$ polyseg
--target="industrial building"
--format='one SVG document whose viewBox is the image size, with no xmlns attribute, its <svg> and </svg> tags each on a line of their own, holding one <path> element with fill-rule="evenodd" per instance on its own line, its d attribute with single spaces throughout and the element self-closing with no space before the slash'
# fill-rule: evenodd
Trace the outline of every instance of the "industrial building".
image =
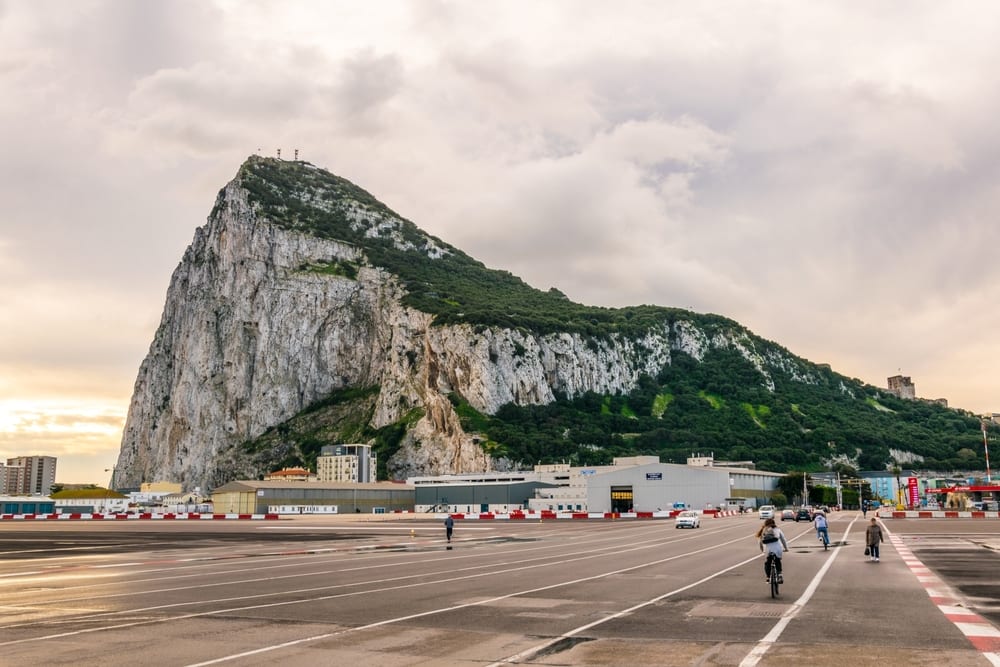
<svg viewBox="0 0 1000 667">
<path fill-rule="evenodd" d="M 248 480 L 230 482 L 214 490 L 211 495 L 214 513 L 260 514 L 269 513 L 314 513 L 309 509 L 328 508 L 323 513 L 375 513 L 401 511 L 412 511 L 414 507 L 414 488 L 406 484 L 388 482 L 370 483 L 323 482 L 289 482 L 278 480 Z"/>
<path fill-rule="evenodd" d="M 711 456 L 691 457 L 688 465 L 660 463 L 657 456 L 616 457 L 611 466 L 574 467 L 564 464 L 537 466 L 533 471 L 505 472 L 408 478 L 407 482 L 415 489 L 415 511 L 484 512 L 505 513 L 519 509 L 586 512 L 617 512 L 666 510 L 680 505 L 697 509 L 714 508 L 753 508 L 769 502 L 783 474 L 717 464 Z"/>
</svg>

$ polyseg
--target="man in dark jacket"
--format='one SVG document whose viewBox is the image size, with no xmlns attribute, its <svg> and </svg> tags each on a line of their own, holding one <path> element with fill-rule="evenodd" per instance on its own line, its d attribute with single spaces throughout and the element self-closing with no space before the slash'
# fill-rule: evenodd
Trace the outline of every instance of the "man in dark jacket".
<svg viewBox="0 0 1000 667">
<path fill-rule="evenodd" d="M 450 543 L 453 534 L 454 520 L 449 514 L 444 521 L 446 532 L 446 538 L 448 543 Z"/>
</svg>

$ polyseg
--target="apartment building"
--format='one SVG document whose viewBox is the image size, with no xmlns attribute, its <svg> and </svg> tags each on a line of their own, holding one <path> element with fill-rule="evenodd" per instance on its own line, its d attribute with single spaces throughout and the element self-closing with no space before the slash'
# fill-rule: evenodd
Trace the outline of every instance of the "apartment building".
<svg viewBox="0 0 1000 667">
<path fill-rule="evenodd" d="M 317 460 L 317 470 L 316 477 L 319 482 L 348 482 L 371 483 L 376 481 L 377 457 L 371 446 L 358 444 L 343 444 L 323 446 Z"/>
<path fill-rule="evenodd" d="M 43 456 L 25 456 L 6 459 L 4 490 L 4 494 L 26 496 L 37 495 L 49 495 L 51 487 L 55 482 L 56 466 L 57 457 Z"/>
</svg>

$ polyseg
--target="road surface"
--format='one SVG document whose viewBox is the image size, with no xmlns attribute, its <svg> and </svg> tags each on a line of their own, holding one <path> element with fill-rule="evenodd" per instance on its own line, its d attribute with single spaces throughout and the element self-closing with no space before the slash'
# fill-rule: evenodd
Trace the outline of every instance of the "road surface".
<svg viewBox="0 0 1000 667">
<path fill-rule="evenodd" d="M 308 517 L 272 522 L 3 522 L 0 529 L 0 663 L 14 665 L 339 665 L 729 665 L 883 665 L 999 665 L 990 631 L 1000 636 L 1000 586 L 996 546 L 1000 541 L 1000 520 L 885 520 L 887 536 L 880 563 L 868 563 L 862 553 L 865 522 L 858 513 L 842 512 L 830 516 L 831 549 L 824 551 L 809 523 L 781 522 L 791 542 L 780 599 L 771 600 L 753 534 L 760 522 L 754 515 L 704 519 L 700 528 L 679 530 L 668 520 L 459 521 L 449 550 L 441 521 Z"/>
</svg>

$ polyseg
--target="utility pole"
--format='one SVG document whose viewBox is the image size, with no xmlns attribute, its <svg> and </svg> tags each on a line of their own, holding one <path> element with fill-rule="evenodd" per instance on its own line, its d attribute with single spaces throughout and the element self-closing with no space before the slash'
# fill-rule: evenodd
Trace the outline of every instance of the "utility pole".
<svg viewBox="0 0 1000 667">
<path fill-rule="evenodd" d="M 836 488 L 837 504 L 838 508 L 842 508 L 843 504 L 842 489 L 839 469 L 837 472 L 837 481 Z"/>
</svg>

